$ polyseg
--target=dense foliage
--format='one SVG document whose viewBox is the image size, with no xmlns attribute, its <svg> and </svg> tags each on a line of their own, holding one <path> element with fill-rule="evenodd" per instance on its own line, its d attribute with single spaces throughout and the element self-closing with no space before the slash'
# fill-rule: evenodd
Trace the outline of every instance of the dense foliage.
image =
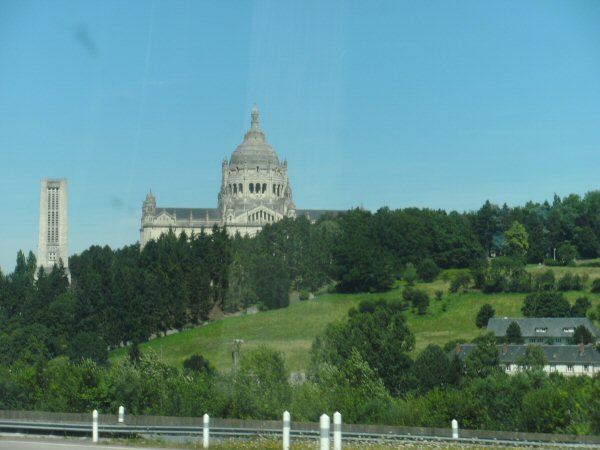
<svg viewBox="0 0 600 450">
<path fill-rule="evenodd" d="M 422 316 L 429 311 L 429 293 L 414 286 L 419 280 L 433 282 L 443 268 L 453 294 L 474 288 L 487 292 L 523 292 L 523 314 L 530 317 L 585 316 L 592 303 L 582 296 L 572 305 L 564 298 L 563 291 L 582 290 L 589 280 L 567 273 L 557 280 L 550 269 L 531 275 L 524 264 L 571 265 L 577 257 L 593 258 L 600 255 L 600 192 L 590 192 L 582 198 L 573 195 L 547 203 L 512 208 L 485 203 L 477 212 L 462 213 L 412 208 L 400 210 L 381 209 L 374 213 L 359 209 L 322 217 L 314 224 L 305 218 L 287 219 L 268 225 L 255 237 L 229 236 L 223 228 L 191 236 L 168 233 L 140 249 L 137 244 L 115 250 L 95 245 L 69 260 L 71 283 L 61 265 L 48 272 L 37 270 L 34 254 L 18 254 L 14 273 L 0 275 L 0 408 L 63 411 L 115 410 L 122 403 L 134 414 L 200 415 L 206 412 L 219 417 L 278 418 L 282 409 L 290 409 L 296 420 L 316 420 L 323 411 L 341 410 L 347 421 L 446 427 L 453 417 L 464 427 L 576 433 L 600 432 L 600 388 L 594 378 L 569 379 L 540 373 L 540 351 L 527 349 L 523 372 L 510 378 L 500 371 L 494 338 L 482 336 L 476 349 L 463 361 L 447 356 L 451 349 L 429 346 L 413 360 L 409 355 L 415 342 L 402 314 L 409 307 Z M 311 372 L 304 382 L 290 383 L 281 354 L 265 347 L 242 355 L 237 372 L 230 374 L 217 373 L 201 354 L 190 357 L 182 370 L 164 365 L 154 354 L 140 354 L 138 343 L 158 334 L 198 324 L 221 312 L 235 312 L 254 306 L 263 309 L 287 307 L 292 289 L 304 298 L 328 285 L 342 292 L 379 292 L 388 290 L 401 279 L 406 286 L 401 299 L 361 303 L 346 320 L 329 326 L 313 343 Z M 112 364 L 107 363 L 108 349 L 131 343 L 129 357 Z M 495 311 L 485 304 L 475 320 L 483 328 Z M 589 342 L 588 330 L 580 329 L 574 341 Z M 600 280 L 593 280 L 592 291 L 600 291 Z M 515 328 L 512 340 L 517 342 L 520 333 Z M 435 298 L 441 300 L 445 292 L 438 291 Z"/>
</svg>

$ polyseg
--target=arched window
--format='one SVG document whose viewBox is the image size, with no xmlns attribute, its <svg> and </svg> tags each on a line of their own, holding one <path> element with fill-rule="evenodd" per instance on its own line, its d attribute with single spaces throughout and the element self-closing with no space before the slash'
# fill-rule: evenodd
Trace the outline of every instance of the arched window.
<svg viewBox="0 0 600 450">
<path fill-rule="evenodd" d="M 264 183 L 262 185 L 262 193 L 265 193 L 267 189 L 267 185 L 268 184 Z"/>
<path fill-rule="evenodd" d="M 243 187 L 242 183 L 239 183 L 238 190 L 240 194 L 243 193 Z"/>
<path fill-rule="evenodd" d="M 255 191 L 257 194 L 260 193 L 261 187 L 260 188 L 260 183 L 256 183 L 255 187 Z"/>
<path fill-rule="evenodd" d="M 254 192 L 254 186 L 251 182 L 249 185 L 249 192 L 252 193 Z"/>
</svg>

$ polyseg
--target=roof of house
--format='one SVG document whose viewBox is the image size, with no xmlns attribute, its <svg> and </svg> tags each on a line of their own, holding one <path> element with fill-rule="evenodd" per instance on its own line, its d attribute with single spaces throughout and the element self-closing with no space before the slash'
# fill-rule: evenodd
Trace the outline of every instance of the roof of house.
<svg viewBox="0 0 600 450">
<path fill-rule="evenodd" d="M 548 364 L 595 364 L 600 365 L 600 354 L 593 345 L 540 345 L 539 348 L 545 353 Z M 497 345 L 501 364 L 512 364 L 517 363 L 519 359 L 525 355 L 528 345 L 508 345 Z M 456 355 L 462 360 L 468 356 L 477 346 L 476 344 L 460 344 L 448 354 L 451 359 Z"/>
<path fill-rule="evenodd" d="M 600 337 L 600 332 L 589 319 L 584 317 L 576 318 L 513 318 L 505 317 L 503 318 L 491 318 L 488 323 L 487 330 L 493 332 L 497 336 L 505 336 L 508 327 L 514 320 L 519 326 L 523 337 L 571 337 L 574 329 L 583 324 L 596 338 Z"/>
</svg>

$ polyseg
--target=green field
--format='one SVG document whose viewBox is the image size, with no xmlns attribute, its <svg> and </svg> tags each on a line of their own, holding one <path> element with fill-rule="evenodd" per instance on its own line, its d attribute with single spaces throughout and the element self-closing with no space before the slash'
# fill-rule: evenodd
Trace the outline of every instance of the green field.
<svg viewBox="0 0 600 450">
<path fill-rule="evenodd" d="M 181 366 L 184 359 L 195 353 L 200 353 L 221 371 L 229 371 L 232 366 L 231 347 L 234 339 L 243 339 L 242 352 L 256 348 L 261 345 L 267 345 L 283 352 L 288 369 L 294 372 L 304 371 L 309 361 L 309 351 L 314 337 L 325 329 L 328 323 L 338 320 L 344 320 L 350 308 L 357 305 L 361 300 L 382 298 L 401 299 L 401 285 L 388 292 L 381 294 L 324 294 L 310 300 L 293 302 L 288 308 L 245 315 L 230 316 L 186 331 L 155 339 L 141 345 L 142 352 L 152 348 L 168 365 Z M 483 294 L 477 291 L 449 294 L 448 282 L 438 281 L 418 286 L 431 294 L 431 301 L 426 315 L 420 317 L 410 310 L 405 311 L 409 327 L 416 336 L 415 354 L 431 343 L 441 345 L 453 339 L 470 340 L 483 333 L 474 323 L 477 312 L 483 303 L 490 303 L 495 309 L 497 317 L 521 317 L 521 307 L 525 294 L 502 293 L 498 294 Z M 587 290 L 578 292 L 567 292 L 566 296 L 572 303 L 577 298 L 585 295 L 592 302 L 594 311 L 600 301 L 600 294 L 589 293 L 589 286 L 594 278 L 600 278 L 600 268 L 580 267 L 552 267 L 557 278 L 568 271 L 574 273 L 587 274 L 589 278 Z M 119 349 L 111 353 L 111 359 L 122 357 L 126 349 Z M 435 300 L 433 293 L 437 290 L 444 290 L 442 301 Z M 548 269 L 530 265 L 527 269 L 533 273 Z"/>
</svg>

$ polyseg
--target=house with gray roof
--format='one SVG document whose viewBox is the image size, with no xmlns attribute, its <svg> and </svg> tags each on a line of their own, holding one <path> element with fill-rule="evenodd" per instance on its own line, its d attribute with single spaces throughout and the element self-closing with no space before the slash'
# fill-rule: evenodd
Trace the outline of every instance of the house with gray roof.
<svg viewBox="0 0 600 450">
<path fill-rule="evenodd" d="M 525 344 L 543 344 L 548 343 L 562 345 L 571 344 L 570 340 L 576 328 L 581 325 L 585 326 L 591 333 L 596 343 L 600 340 L 600 332 L 588 318 L 515 318 L 503 317 L 505 318 L 491 318 L 488 323 L 487 330 L 494 333 L 497 338 L 504 338 L 508 327 L 513 321 L 519 325 Z"/>
<path fill-rule="evenodd" d="M 543 370 L 548 373 L 559 373 L 566 376 L 573 376 L 584 375 L 591 376 L 600 373 L 600 352 L 597 351 L 594 345 L 581 345 L 540 345 L 539 347 L 545 355 L 546 363 Z M 527 349 L 528 345 L 505 345 L 497 345 L 501 367 L 509 374 L 514 374 L 524 369 L 522 365 L 523 358 Z M 448 354 L 450 358 L 458 357 L 462 361 L 478 346 L 475 344 L 460 344 Z"/>
</svg>

